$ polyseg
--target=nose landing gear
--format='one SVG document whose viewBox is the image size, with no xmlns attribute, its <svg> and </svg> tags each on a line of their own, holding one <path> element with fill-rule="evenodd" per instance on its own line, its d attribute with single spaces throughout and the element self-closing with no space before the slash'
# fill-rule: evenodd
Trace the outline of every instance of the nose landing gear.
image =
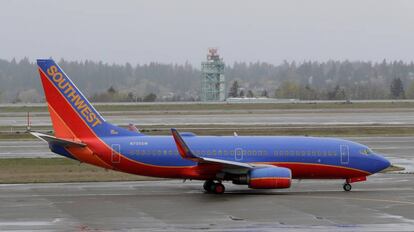
<svg viewBox="0 0 414 232">
<path fill-rule="evenodd" d="M 365 176 L 359 176 L 361 177 L 356 177 L 348 178 L 346 179 L 344 185 L 343 183 L 343 187 L 344 191 L 348 192 L 351 191 L 352 188 L 351 183 L 365 181 L 367 180 L 367 177 Z"/>
<path fill-rule="evenodd" d="M 206 180 L 204 183 L 203 187 L 206 192 L 209 193 L 221 194 L 225 192 L 225 188 L 223 184 L 220 182 L 215 182 L 212 180 Z"/>
</svg>

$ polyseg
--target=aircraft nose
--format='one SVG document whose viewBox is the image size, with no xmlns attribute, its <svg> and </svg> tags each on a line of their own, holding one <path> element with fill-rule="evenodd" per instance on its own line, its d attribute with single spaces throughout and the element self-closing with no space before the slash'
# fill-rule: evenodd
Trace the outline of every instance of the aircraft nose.
<svg viewBox="0 0 414 232">
<path fill-rule="evenodd" d="M 377 172 L 381 171 L 387 168 L 391 165 L 390 161 L 389 161 L 385 158 L 384 157 L 384 156 L 377 154 L 376 153 L 375 158 L 377 169 L 376 173 Z"/>
</svg>

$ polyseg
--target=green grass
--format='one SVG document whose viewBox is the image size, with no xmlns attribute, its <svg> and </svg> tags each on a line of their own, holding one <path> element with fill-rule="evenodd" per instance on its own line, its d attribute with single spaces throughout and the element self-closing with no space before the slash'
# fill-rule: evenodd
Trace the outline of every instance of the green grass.
<svg viewBox="0 0 414 232">
<path fill-rule="evenodd" d="M 15 159 L 0 159 L 0 184 L 13 183 L 39 183 L 62 182 L 77 182 L 100 181 L 127 181 L 152 180 L 156 178 L 154 178 L 132 175 L 124 173 L 107 170 L 86 164 L 81 164 L 77 161 L 65 158 L 17 158 Z"/>
</svg>

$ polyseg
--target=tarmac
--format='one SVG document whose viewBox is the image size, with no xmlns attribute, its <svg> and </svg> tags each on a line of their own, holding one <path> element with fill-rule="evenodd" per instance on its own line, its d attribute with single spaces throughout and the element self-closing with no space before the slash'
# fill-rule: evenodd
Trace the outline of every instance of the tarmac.
<svg viewBox="0 0 414 232">
<path fill-rule="evenodd" d="M 102 113 L 107 121 L 119 125 L 127 125 L 131 123 L 142 126 L 163 125 L 336 125 L 340 124 L 353 125 L 368 125 L 372 124 L 391 125 L 414 124 L 414 112 L 410 109 L 382 109 L 378 110 L 374 109 L 325 109 L 315 110 L 246 110 L 190 111 L 185 112 L 165 111 L 138 112 L 124 111 Z M 27 125 L 27 117 L 25 113 L 20 113 L 13 112 L 9 113 L 0 113 L 0 126 L 14 127 Z M 48 113 L 45 112 L 41 113 L 33 113 L 31 119 L 32 126 L 50 126 L 51 122 Z"/>
<path fill-rule="evenodd" d="M 202 181 L 188 181 L 184 183 L 178 180 L 129 182 L 73 183 L 34 184 L 0 185 L 0 230 L 77 231 L 103 231 L 126 230 L 163 231 L 192 231 L 196 230 L 211 231 L 357 231 L 414 231 L 414 175 L 409 173 L 414 171 L 413 148 L 414 137 L 353 137 L 349 139 L 370 145 L 375 151 L 383 153 L 395 164 L 406 168 L 406 174 L 391 173 L 387 174 L 376 174 L 368 178 L 368 182 L 354 183 L 352 192 L 343 192 L 341 180 L 310 180 L 294 181 L 292 188 L 285 190 L 251 190 L 244 186 L 237 186 L 225 182 L 227 190 L 223 195 L 205 194 L 202 190 Z M 47 145 L 37 141 L 2 142 L 0 144 L 1 153 L 6 149 L 18 157 L 30 151 L 42 154 L 47 149 Z"/>
<path fill-rule="evenodd" d="M 344 192 L 341 187 L 342 180 L 326 181 L 311 180 L 295 181 L 289 190 L 251 190 L 243 186 L 237 186 L 226 183 L 227 191 L 223 195 L 207 194 L 202 192 L 202 182 L 162 181 L 44 184 L 0 185 L 0 230 L 55 231 L 103 231 L 126 230 L 159 231 L 192 231 L 196 230 L 211 231 L 378 231 L 414 231 L 414 175 L 392 174 L 377 174 L 369 178 L 367 182 L 355 183 L 351 192 Z"/>
</svg>

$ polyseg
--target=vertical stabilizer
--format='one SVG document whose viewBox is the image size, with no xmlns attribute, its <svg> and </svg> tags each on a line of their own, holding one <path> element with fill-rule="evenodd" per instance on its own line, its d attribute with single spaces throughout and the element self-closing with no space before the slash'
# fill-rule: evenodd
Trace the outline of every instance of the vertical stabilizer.
<svg viewBox="0 0 414 232">
<path fill-rule="evenodd" d="M 45 94 L 52 122 L 56 137 L 64 138 L 79 139 L 98 136 L 98 137 L 128 135 L 137 135 L 137 133 L 109 124 L 90 103 L 59 66 L 51 59 L 39 59 L 37 62 L 41 79 Z"/>
</svg>

